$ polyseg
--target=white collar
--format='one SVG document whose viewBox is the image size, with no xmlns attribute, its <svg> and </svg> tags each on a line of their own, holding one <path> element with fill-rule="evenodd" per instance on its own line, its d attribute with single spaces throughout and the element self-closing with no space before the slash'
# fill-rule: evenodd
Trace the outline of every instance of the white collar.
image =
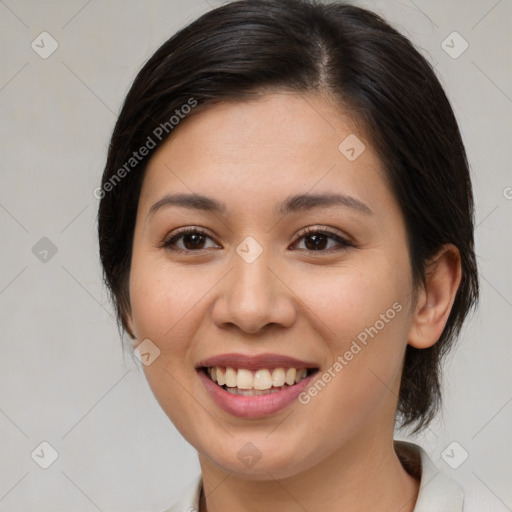
<svg viewBox="0 0 512 512">
<path fill-rule="evenodd" d="M 409 459 L 421 466 L 420 488 L 414 512 L 463 512 L 463 492 L 461 487 L 453 480 L 439 471 L 423 448 L 413 443 L 395 440 L 394 444 L 397 454 L 401 459 L 406 453 Z M 198 511 L 202 484 L 202 477 L 199 473 L 179 501 L 163 512 L 185 512 L 193 510 Z"/>
<path fill-rule="evenodd" d="M 395 440 L 394 445 L 398 456 L 400 457 L 400 452 L 405 451 L 418 459 L 421 466 L 420 488 L 414 511 L 415 512 L 463 512 L 463 506 L 464 494 L 461 487 L 455 481 L 439 471 L 424 449 L 413 443 Z"/>
</svg>

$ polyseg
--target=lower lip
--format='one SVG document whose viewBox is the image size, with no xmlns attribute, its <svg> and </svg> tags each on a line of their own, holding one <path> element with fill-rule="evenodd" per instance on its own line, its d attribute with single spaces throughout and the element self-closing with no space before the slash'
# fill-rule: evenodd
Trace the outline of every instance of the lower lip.
<svg viewBox="0 0 512 512">
<path fill-rule="evenodd" d="M 256 418 L 270 415 L 279 411 L 287 406 L 295 400 L 301 392 L 307 388 L 312 378 L 317 372 L 313 373 L 296 384 L 280 391 L 264 395 L 252 396 L 247 396 L 235 395 L 225 390 L 209 378 L 201 368 L 198 372 L 200 378 L 216 404 L 227 413 L 244 418 Z"/>
</svg>

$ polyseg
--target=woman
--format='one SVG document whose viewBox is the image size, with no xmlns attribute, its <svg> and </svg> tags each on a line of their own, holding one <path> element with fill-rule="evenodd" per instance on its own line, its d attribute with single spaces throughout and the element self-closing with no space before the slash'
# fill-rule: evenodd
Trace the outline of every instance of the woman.
<svg viewBox="0 0 512 512">
<path fill-rule="evenodd" d="M 456 483 L 439 473 L 420 446 L 393 440 L 395 422 L 421 432 L 433 418 L 440 404 L 440 365 L 479 294 L 473 239 L 473 199 L 465 151 L 451 106 L 430 65 L 407 40 L 371 11 L 344 4 L 325 5 L 304 0 L 241 0 L 213 10 L 183 29 L 158 49 L 135 78 L 114 130 L 100 192 L 99 225 L 100 256 L 122 329 L 129 333 L 154 395 L 177 429 L 198 450 L 201 472 L 184 498 L 169 511 L 269 510 L 376 511 L 470 511 L 471 503 Z"/>
</svg>

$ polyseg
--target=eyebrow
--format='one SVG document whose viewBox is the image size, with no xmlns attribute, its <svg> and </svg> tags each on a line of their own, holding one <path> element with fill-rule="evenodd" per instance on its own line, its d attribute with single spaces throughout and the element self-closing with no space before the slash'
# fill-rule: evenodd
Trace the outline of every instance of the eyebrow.
<svg viewBox="0 0 512 512">
<path fill-rule="evenodd" d="M 226 210 L 226 205 L 206 196 L 198 194 L 182 194 L 176 194 L 166 195 L 154 204 L 151 207 L 148 212 L 148 217 L 154 215 L 159 210 L 165 207 L 176 206 L 191 209 L 206 211 L 216 213 L 224 213 Z"/>
<path fill-rule="evenodd" d="M 277 206 L 276 213 L 283 215 L 290 213 L 324 207 L 341 206 L 348 207 L 366 215 L 373 215 L 372 210 L 363 202 L 353 197 L 342 194 L 326 193 L 328 194 L 300 194 L 291 196 Z M 175 206 L 220 214 L 225 213 L 227 209 L 225 204 L 206 196 L 198 194 L 181 194 L 166 195 L 151 206 L 148 212 L 148 217 L 154 215 L 157 211 L 167 207 Z"/>
<path fill-rule="evenodd" d="M 300 194 L 289 197 L 277 207 L 278 213 L 285 215 L 285 214 L 317 208 L 321 207 L 342 206 L 351 208 L 359 212 L 369 215 L 373 214 L 372 210 L 364 203 L 358 199 L 347 195 L 341 194 L 328 193 L 326 194 Z"/>
</svg>

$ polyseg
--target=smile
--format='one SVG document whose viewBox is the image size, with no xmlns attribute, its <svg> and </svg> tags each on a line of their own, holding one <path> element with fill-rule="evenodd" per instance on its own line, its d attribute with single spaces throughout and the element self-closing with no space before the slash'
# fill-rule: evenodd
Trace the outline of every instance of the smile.
<svg viewBox="0 0 512 512">
<path fill-rule="evenodd" d="M 248 396 L 258 396 L 276 393 L 301 382 L 316 369 L 298 368 L 286 368 L 280 367 L 272 369 L 263 368 L 256 370 L 228 367 L 215 366 L 203 368 L 212 381 L 226 391 L 235 395 Z"/>
<path fill-rule="evenodd" d="M 302 360 L 282 354 L 265 353 L 259 354 L 229 353 L 215 355 L 199 361 L 196 365 L 196 370 L 210 398 L 217 407 L 230 415 L 245 419 L 268 416 L 274 414 L 292 404 L 302 392 L 310 385 L 312 377 L 319 371 L 319 363 L 309 360 Z"/>
</svg>

